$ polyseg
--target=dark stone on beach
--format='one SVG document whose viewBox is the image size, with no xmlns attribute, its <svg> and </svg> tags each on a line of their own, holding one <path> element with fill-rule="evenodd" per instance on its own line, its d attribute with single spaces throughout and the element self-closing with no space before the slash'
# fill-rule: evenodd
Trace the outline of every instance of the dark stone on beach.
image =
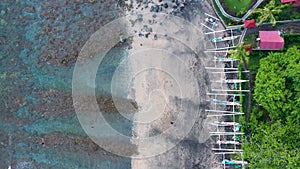
<svg viewBox="0 0 300 169">
<path fill-rule="evenodd" d="M 144 25 L 142 29 L 141 30 L 141 31 L 148 32 L 152 32 L 152 28 L 151 28 L 146 25 Z"/>
<path fill-rule="evenodd" d="M 180 6 L 180 7 L 181 12 L 184 8 L 184 5 L 182 6 Z"/>
<path fill-rule="evenodd" d="M 168 4 L 166 2 L 164 5 L 163 3 L 164 8 L 168 8 Z"/>
<path fill-rule="evenodd" d="M 146 36 L 144 37 L 148 38 L 150 34 L 151 33 L 148 33 L 144 35 Z"/>
<path fill-rule="evenodd" d="M 150 12 L 159 12 L 159 6 L 155 5 L 154 5 L 152 7 L 151 5 Z"/>
<path fill-rule="evenodd" d="M 153 14 L 152 17 L 155 18 L 158 16 L 155 14 Z"/>
<path fill-rule="evenodd" d="M 150 11 L 150 12 L 154 12 L 154 6 L 151 6 Z"/>
<path fill-rule="evenodd" d="M 155 12 L 159 12 L 159 7 L 156 7 L 155 10 Z"/>
<path fill-rule="evenodd" d="M 163 11 L 162 10 L 162 6 L 159 6 L 159 12 Z"/>
<path fill-rule="evenodd" d="M 144 21 L 143 20 L 143 16 L 144 15 L 140 14 L 139 13 L 137 21 L 138 20 L 140 22 Z"/>
<path fill-rule="evenodd" d="M 162 2 L 162 0 L 158 0 L 158 2 Z"/>
<path fill-rule="evenodd" d="M 154 40 L 157 40 L 158 38 L 159 37 L 155 34 L 154 36 Z"/>
</svg>

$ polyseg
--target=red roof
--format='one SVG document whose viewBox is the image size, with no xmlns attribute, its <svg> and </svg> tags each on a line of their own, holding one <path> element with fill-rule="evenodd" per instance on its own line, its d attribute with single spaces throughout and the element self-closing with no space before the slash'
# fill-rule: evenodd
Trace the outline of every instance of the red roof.
<svg viewBox="0 0 300 169">
<path fill-rule="evenodd" d="M 300 0 L 281 0 L 281 3 L 292 3 L 293 6 L 299 6 L 300 4 Z"/>
<path fill-rule="evenodd" d="M 246 48 L 247 53 L 248 52 L 252 52 L 253 48 L 251 44 L 248 48 Z"/>
<path fill-rule="evenodd" d="M 285 3 L 294 2 L 297 0 L 281 0 L 281 3 Z"/>
<path fill-rule="evenodd" d="M 255 28 L 256 27 L 256 23 L 255 19 L 251 19 L 253 20 L 246 20 L 244 23 L 244 27 L 247 28 Z"/>
<path fill-rule="evenodd" d="M 260 45 L 260 49 L 263 50 L 281 50 L 283 48 L 284 44 L 284 40 L 280 35 L 279 31 L 259 31 Z"/>
</svg>

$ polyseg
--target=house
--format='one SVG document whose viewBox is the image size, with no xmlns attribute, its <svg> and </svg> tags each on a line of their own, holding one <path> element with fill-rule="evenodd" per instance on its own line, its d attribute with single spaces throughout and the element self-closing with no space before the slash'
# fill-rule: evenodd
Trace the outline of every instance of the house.
<svg viewBox="0 0 300 169">
<path fill-rule="evenodd" d="M 256 23 L 255 19 L 251 19 L 253 20 L 246 20 L 244 23 L 244 27 L 247 28 L 255 28 L 256 27 Z"/>
<path fill-rule="evenodd" d="M 259 31 L 260 49 L 263 50 L 279 50 L 283 49 L 284 45 L 284 39 L 280 36 L 280 32 L 278 31 Z"/>
<path fill-rule="evenodd" d="M 299 6 L 300 4 L 300 0 L 281 0 L 281 3 L 290 3 L 294 6 Z"/>
</svg>

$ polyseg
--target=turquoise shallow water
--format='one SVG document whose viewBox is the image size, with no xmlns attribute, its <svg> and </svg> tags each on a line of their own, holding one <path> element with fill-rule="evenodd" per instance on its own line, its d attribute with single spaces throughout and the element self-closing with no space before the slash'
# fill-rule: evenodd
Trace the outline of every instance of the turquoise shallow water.
<svg viewBox="0 0 300 169">
<path fill-rule="evenodd" d="M 11 164 L 13 168 L 57 168 L 61 169 L 80 168 L 84 169 L 93 168 L 130 168 L 130 159 L 116 156 L 105 151 L 92 142 L 84 132 L 78 121 L 72 103 L 71 92 L 72 72 L 77 56 L 88 37 L 106 23 L 123 14 L 117 9 L 115 1 L 97 1 L 93 3 L 84 0 L 80 1 L 59 0 L 49 1 L 30 0 L 25 1 L 19 0 L 14 1 L 4 0 L 0 3 L 0 91 L 1 95 L 0 108 L 0 168 L 6 168 Z M 116 48 L 109 53 L 98 71 L 97 82 L 97 95 L 110 95 L 110 80 L 117 65 L 126 54 L 124 50 Z M 122 119 L 116 121 L 111 120 L 110 124 L 117 130 L 127 135 L 131 134 L 131 125 L 129 121 Z M 118 117 L 118 114 L 112 114 L 110 118 Z"/>
</svg>

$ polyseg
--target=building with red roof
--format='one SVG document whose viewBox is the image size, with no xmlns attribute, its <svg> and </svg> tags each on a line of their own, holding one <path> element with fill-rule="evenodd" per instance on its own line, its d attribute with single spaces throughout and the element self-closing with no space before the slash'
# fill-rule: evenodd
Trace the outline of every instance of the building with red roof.
<svg viewBox="0 0 300 169">
<path fill-rule="evenodd" d="M 278 31 L 259 31 L 260 45 L 260 49 L 263 50 L 279 50 L 283 49 L 284 45 L 284 39 L 280 36 L 280 32 Z"/>
<path fill-rule="evenodd" d="M 281 0 L 281 3 L 290 3 L 296 1 L 294 0 Z"/>
<path fill-rule="evenodd" d="M 281 0 L 281 3 L 290 3 L 294 6 L 299 6 L 300 4 L 300 0 Z"/>
<path fill-rule="evenodd" d="M 244 23 L 244 27 L 247 28 L 255 28 L 256 27 L 256 23 L 255 19 L 251 19 L 253 20 L 246 20 Z"/>
</svg>

